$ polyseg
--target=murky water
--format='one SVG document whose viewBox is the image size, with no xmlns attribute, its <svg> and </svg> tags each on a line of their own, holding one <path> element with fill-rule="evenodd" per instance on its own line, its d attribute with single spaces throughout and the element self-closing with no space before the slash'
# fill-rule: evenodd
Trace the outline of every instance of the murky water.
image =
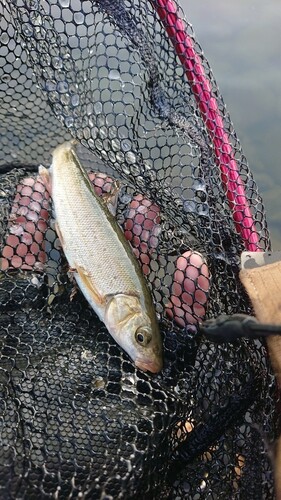
<svg viewBox="0 0 281 500">
<path fill-rule="evenodd" d="M 188 20 L 192 23 L 196 35 L 212 68 L 217 82 L 229 111 L 237 133 L 264 200 L 274 249 L 281 249 L 281 29 L 281 0 L 269 0 L 265 2 L 255 0 L 180 0 Z"/>
</svg>

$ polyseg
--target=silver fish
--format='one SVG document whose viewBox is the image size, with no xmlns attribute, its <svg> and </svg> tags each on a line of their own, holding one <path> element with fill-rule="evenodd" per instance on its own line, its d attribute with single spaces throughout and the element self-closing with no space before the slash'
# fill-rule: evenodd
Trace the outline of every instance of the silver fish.
<svg viewBox="0 0 281 500">
<path fill-rule="evenodd" d="M 138 368 L 155 373 L 161 371 L 163 362 L 162 343 L 151 294 L 136 258 L 120 227 L 103 200 L 97 196 L 75 152 L 72 141 L 59 146 L 54 150 L 52 164 L 49 170 L 39 166 L 39 174 L 51 188 L 56 222 L 56 229 L 69 265 L 80 289 L 96 313 L 106 326 L 109 332 L 116 341 L 130 356 Z"/>
</svg>

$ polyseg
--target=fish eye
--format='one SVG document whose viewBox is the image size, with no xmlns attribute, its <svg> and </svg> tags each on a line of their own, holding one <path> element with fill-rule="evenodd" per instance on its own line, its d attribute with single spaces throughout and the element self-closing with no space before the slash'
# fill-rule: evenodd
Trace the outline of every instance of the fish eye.
<svg viewBox="0 0 281 500">
<path fill-rule="evenodd" d="M 136 341 L 141 345 L 143 346 L 147 346 L 150 342 L 152 338 L 151 332 L 149 330 L 142 327 L 138 329 L 137 330 L 135 334 Z"/>
</svg>

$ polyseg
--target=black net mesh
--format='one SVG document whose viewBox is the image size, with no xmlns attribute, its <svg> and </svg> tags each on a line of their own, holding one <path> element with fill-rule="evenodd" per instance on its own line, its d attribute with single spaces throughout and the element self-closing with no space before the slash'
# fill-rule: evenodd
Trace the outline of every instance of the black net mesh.
<svg viewBox="0 0 281 500">
<path fill-rule="evenodd" d="M 0 437 L 0 497 L 4 499 L 73 498 L 259 499 L 273 498 L 273 481 L 269 450 L 278 428 L 275 385 L 263 343 L 242 340 L 230 345 L 215 346 L 197 334 L 198 321 L 224 313 L 251 312 L 250 303 L 238 280 L 240 253 L 245 249 L 269 249 L 269 240 L 262 201 L 207 62 L 179 6 L 172 1 L 119 0 L 115 1 L 46 0 L 0 0 L 0 173 L 0 236 L 1 240 L 0 309 L 1 352 L 0 363 L 1 400 Z M 113 340 L 81 294 L 74 287 L 52 222 L 50 193 L 37 173 L 39 164 L 50 165 L 53 147 L 73 137 L 79 140 L 78 152 L 98 195 L 105 196 L 120 182 L 116 216 L 140 263 L 154 297 L 164 343 L 164 368 L 157 376 L 137 370 L 131 360 Z"/>
</svg>

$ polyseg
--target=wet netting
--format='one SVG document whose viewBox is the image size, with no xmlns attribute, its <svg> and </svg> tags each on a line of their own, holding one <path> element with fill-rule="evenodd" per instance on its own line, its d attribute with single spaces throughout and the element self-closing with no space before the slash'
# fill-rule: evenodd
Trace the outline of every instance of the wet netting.
<svg viewBox="0 0 281 500">
<path fill-rule="evenodd" d="M 0 239 L 1 243 L 0 306 L 1 355 L 0 360 L 1 401 L 0 436 L 0 499 L 143 499 L 273 499 L 273 476 L 270 450 L 278 429 L 275 382 L 263 343 L 243 339 L 229 344 L 215 345 L 199 333 L 198 322 L 222 314 L 251 313 L 251 306 L 238 278 L 241 251 L 270 249 L 263 203 L 209 66 L 180 6 L 174 0 L 41 0 L 0 0 Z M 51 194 L 38 173 L 38 165 L 50 166 L 53 148 L 71 138 L 77 139 L 77 151 L 98 196 L 104 196 L 119 187 L 116 216 L 138 259 L 154 299 L 164 346 L 164 368 L 156 374 L 140 371 L 110 335 L 79 290 L 75 289 L 53 222 Z"/>
</svg>

